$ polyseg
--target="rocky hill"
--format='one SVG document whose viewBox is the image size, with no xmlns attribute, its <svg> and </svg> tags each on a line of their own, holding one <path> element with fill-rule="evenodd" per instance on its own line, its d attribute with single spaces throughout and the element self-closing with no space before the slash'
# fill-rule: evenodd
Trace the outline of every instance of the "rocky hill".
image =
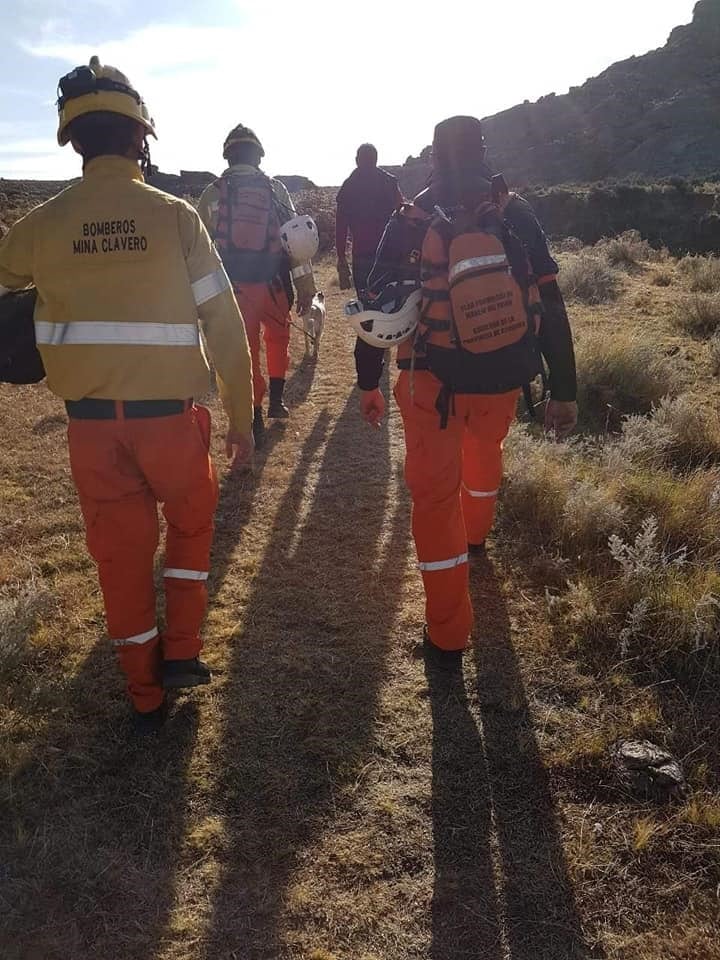
<svg viewBox="0 0 720 960">
<path fill-rule="evenodd" d="M 699 0 L 691 24 L 674 29 L 664 47 L 618 63 L 565 95 L 550 94 L 533 103 L 527 102 L 485 119 L 491 162 L 515 184 L 589 183 L 610 178 L 644 177 L 651 180 L 674 175 L 697 177 L 720 172 L 720 0 Z M 429 164 L 420 156 L 395 169 L 407 194 L 418 188 L 429 173 Z"/>
</svg>

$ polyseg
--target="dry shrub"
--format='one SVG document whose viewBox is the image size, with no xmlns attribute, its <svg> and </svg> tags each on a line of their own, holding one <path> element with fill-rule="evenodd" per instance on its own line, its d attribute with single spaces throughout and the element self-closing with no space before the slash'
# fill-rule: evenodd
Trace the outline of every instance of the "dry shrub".
<svg viewBox="0 0 720 960">
<path fill-rule="evenodd" d="M 606 665 L 630 658 L 643 660 L 642 669 L 653 675 L 674 668 L 689 670 L 717 656 L 720 624 L 720 470 L 695 469 L 675 474 L 649 463 L 638 464 L 628 457 L 624 438 L 613 438 L 602 443 L 580 442 L 560 446 L 531 436 L 527 430 L 514 430 L 508 444 L 508 463 L 501 518 L 509 542 L 526 557 L 541 554 L 551 558 L 565 585 L 548 599 L 556 635 L 563 643 Z M 690 415 L 685 406 L 664 404 L 658 418 L 672 433 Z M 548 575 L 544 567 L 544 584 L 559 582 Z"/>
<path fill-rule="evenodd" d="M 692 296 L 683 297 L 678 300 L 673 309 L 672 318 L 676 327 L 694 337 L 705 338 L 715 333 L 720 327 L 720 295 L 704 294 L 697 293 Z"/>
<path fill-rule="evenodd" d="M 603 259 L 588 252 L 563 256 L 560 283 L 564 294 L 571 300 L 577 300 L 588 305 L 597 305 L 614 301 L 618 297 L 620 290 L 620 278 L 616 270 Z"/>
<path fill-rule="evenodd" d="M 617 564 L 603 575 L 585 575 L 573 584 L 574 589 L 556 598 L 551 607 L 556 634 L 566 644 L 608 664 L 633 659 L 647 676 L 664 676 L 668 670 L 692 672 L 694 664 L 717 660 L 717 633 L 720 626 L 720 577 L 715 570 L 674 562 L 675 558 L 651 546 L 645 565 L 626 572 Z M 634 550 L 638 540 L 648 540 L 647 527 L 643 527 L 628 545 Z M 638 548 L 639 556 L 644 557 L 642 543 Z"/>
<path fill-rule="evenodd" d="M 6 678 L 27 661 L 28 654 L 28 640 L 44 617 L 49 616 L 54 608 L 55 600 L 54 596 L 41 581 L 32 578 L 24 582 L 7 584 L 0 588 L 0 676 Z"/>
<path fill-rule="evenodd" d="M 319 253 L 327 253 L 335 248 L 335 189 L 318 189 L 302 191 L 295 195 L 294 200 L 298 213 L 312 215 L 318 227 L 320 242 Z"/>
<path fill-rule="evenodd" d="M 615 428 L 624 414 L 647 413 L 665 396 L 676 394 L 680 386 L 679 374 L 667 358 L 659 353 L 657 345 L 627 331 L 618 329 L 611 338 L 599 333 L 583 336 L 577 343 L 578 384 L 578 400 L 581 416 L 585 425 L 593 428 L 609 426 Z"/>
<path fill-rule="evenodd" d="M 639 464 L 659 469 L 668 468 L 684 470 L 717 462 L 720 458 L 720 421 L 716 413 L 699 405 L 695 399 L 686 395 L 674 399 L 667 397 L 660 400 L 649 416 L 634 415 L 627 418 L 623 425 L 622 437 L 617 446 L 622 456 Z"/>
<path fill-rule="evenodd" d="M 512 430 L 507 446 L 507 473 L 503 498 L 503 515 L 523 541 L 541 548 L 560 551 L 564 555 L 574 555 L 595 550 L 606 543 L 609 536 L 625 529 L 625 510 L 618 501 L 613 484 L 602 485 L 583 475 L 583 457 L 585 448 L 582 443 L 558 444 L 546 439 L 536 440 L 523 427 Z"/>
<path fill-rule="evenodd" d="M 720 375 L 720 333 L 716 333 L 711 337 L 709 344 L 709 349 L 711 369 L 714 376 Z"/>
<path fill-rule="evenodd" d="M 659 518 L 664 541 L 673 550 L 687 549 L 694 562 L 706 563 L 715 567 L 720 557 L 720 471 L 697 469 L 684 474 L 672 474 L 661 470 L 626 467 L 622 480 L 620 499 L 630 524 L 636 527 L 649 515 Z"/>
<path fill-rule="evenodd" d="M 689 255 L 681 259 L 678 263 L 678 270 L 688 282 L 689 288 L 692 292 L 707 293 L 714 293 L 720 291 L 720 258 L 711 255 L 707 256 L 695 256 Z"/>
<path fill-rule="evenodd" d="M 627 268 L 635 267 L 644 262 L 663 259 L 663 252 L 655 250 L 641 235 L 638 230 L 628 230 L 616 237 L 604 238 L 595 245 L 595 250 L 605 257 L 612 266 Z"/>
<path fill-rule="evenodd" d="M 663 265 L 654 272 L 651 283 L 655 286 L 667 288 L 673 285 L 675 281 L 675 275 L 673 269 L 668 265 Z"/>
<path fill-rule="evenodd" d="M 502 502 L 503 515 L 522 544 L 529 541 L 544 547 L 558 544 L 559 527 L 568 493 L 568 477 L 575 474 L 572 464 L 575 454 L 572 444 L 554 444 L 549 441 L 533 439 L 526 427 L 516 426 L 511 430 L 506 446 L 507 457 L 505 486 Z"/>
<path fill-rule="evenodd" d="M 552 243 L 553 252 L 559 254 L 578 253 L 585 248 L 585 244 L 579 238 L 571 236 L 557 240 Z"/>
</svg>

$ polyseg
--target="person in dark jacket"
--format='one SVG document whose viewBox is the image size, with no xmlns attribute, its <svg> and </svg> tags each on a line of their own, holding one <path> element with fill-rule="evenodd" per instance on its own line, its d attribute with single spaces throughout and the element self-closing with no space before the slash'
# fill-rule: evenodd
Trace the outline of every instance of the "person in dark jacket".
<svg viewBox="0 0 720 960">
<path fill-rule="evenodd" d="M 357 168 L 344 182 L 337 194 L 336 231 L 337 267 L 341 290 L 349 289 L 353 281 L 359 297 L 365 287 L 368 275 L 372 266 L 379 241 L 389 217 L 401 204 L 403 199 L 396 178 L 377 166 L 378 154 L 373 144 L 363 144 L 358 149 L 356 157 Z M 352 279 L 347 259 L 348 232 L 352 242 Z"/>
</svg>

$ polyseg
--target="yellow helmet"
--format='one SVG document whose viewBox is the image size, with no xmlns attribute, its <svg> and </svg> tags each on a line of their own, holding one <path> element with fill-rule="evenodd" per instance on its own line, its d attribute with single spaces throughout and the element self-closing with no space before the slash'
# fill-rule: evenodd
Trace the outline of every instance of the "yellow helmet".
<svg viewBox="0 0 720 960">
<path fill-rule="evenodd" d="M 95 112 L 109 112 L 116 113 L 136 121 L 145 128 L 146 133 L 156 137 L 154 122 L 143 100 L 131 85 L 127 77 L 114 67 L 101 65 L 98 57 L 93 55 L 88 66 L 79 66 L 60 79 L 57 105 L 59 114 L 58 143 L 63 147 L 70 139 L 68 125 L 78 117 Z"/>
</svg>

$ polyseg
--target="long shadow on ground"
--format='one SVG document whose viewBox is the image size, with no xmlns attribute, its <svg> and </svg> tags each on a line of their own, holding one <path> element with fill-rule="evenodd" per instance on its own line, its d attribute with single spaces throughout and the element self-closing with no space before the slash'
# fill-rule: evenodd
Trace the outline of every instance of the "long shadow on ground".
<svg viewBox="0 0 720 960">
<path fill-rule="evenodd" d="M 287 382 L 286 392 L 288 403 L 294 410 L 309 397 L 318 367 L 317 362 L 310 356 L 304 355 L 295 366 Z"/>
<path fill-rule="evenodd" d="M 490 560 L 481 560 L 471 567 L 472 594 L 477 618 L 475 649 L 477 676 L 475 689 L 468 690 L 462 679 L 437 670 L 428 670 L 433 718 L 433 816 L 435 863 L 435 885 L 432 908 L 432 959 L 439 960 L 577 960 L 593 956 L 584 943 L 558 831 L 557 816 L 540 755 L 513 645 L 506 604 Z"/>
<path fill-rule="evenodd" d="M 196 705 L 185 701 L 175 711 L 159 742 L 137 742 L 130 738 L 126 704 L 118 697 L 118 678 L 109 670 L 107 640 L 98 643 L 69 687 L 33 746 L 32 759 L 0 785 L 0 955 L 6 960 L 94 960 L 98 957 L 131 960 L 151 955 L 161 941 L 175 898 L 176 869 L 189 802 L 187 771 L 197 732 Z M 61 718 L 59 734 L 53 727 L 53 717 L 62 718 L 68 707 L 76 715 L 71 727 Z"/>
<path fill-rule="evenodd" d="M 159 950 L 176 900 L 177 867 L 182 858 L 186 816 L 191 797 L 188 769 L 196 738 L 198 715 L 196 704 L 182 694 L 160 738 L 137 743 L 130 733 L 127 702 L 118 695 L 119 678 L 106 636 L 101 637 L 67 687 L 51 686 L 57 705 L 45 712 L 60 719 L 56 729 L 51 722 L 39 730 L 32 747 L 32 759 L 0 783 L 0 952 L 3 960 L 79 960 L 110 956 L 115 960 L 146 960 Z M 282 425 L 270 426 L 265 447 L 256 456 L 255 473 L 241 477 L 226 473 L 219 514 L 225 510 L 231 518 L 223 533 L 228 554 L 249 520 L 265 464 L 282 434 Z"/>
<path fill-rule="evenodd" d="M 328 823 L 344 809 L 343 786 L 355 780 L 369 750 L 378 689 L 384 674 L 384 655 L 389 644 L 397 599 L 396 578 L 402 575 L 408 539 L 406 509 L 396 510 L 388 438 L 363 434 L 353 395 L 328 438 L 322 458 L 317 455 L 327 432 L 328 419 L 321 417 L 307 440 L 274 523 L 271 538 L 242 619 L 222 697 L 222 731 L 216 759 L 217 779 L 216 807 L 227 826 L 224 863 L 204 944 L 206 960 L 274 960 L 289 955 L 281 915 L 293 873 L 307 847 L 328 829 Z M 224 539 L 217 540 L 219 573 L 222 577 Z M 390 501 L 392 522 L 384 521 L 385 500 Z"/>
</svg>

